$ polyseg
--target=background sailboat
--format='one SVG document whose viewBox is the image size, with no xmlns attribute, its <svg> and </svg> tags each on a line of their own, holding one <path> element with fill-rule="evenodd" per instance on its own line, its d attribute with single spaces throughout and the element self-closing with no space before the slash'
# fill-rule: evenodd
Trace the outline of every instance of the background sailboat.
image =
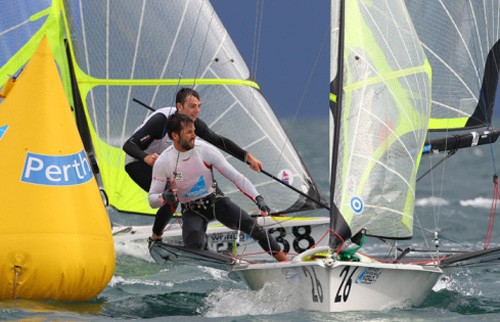
<svg viewBox="0 0 500 322">
<path fill-rule="evenodd" d="M 182 86 L 194 87 L 201 95 L 203 103 L 202 118 L 218 133 L 229 137 L 246 149 L 253 151 L 277 177 L 283 169 L 289 172 L 288 183 L 317 200 L 321 199 L 317 189 L 299 157 L 251 76 L 245 64 L 210 4 L 206 1 L 137 2 L 133 1 L 118 5 L 104 1 L 66 2 L 66 12 L 74 51 L 75 74 L 87 115 L 104 186 L 111 205 L 121 211 L 153 213 L 145 201 L 145 192 L 139 190 L 123 171 L 123 152 L 119 149 L 123 143 L 150 112 L 131 100 L 136 98 L 153 107 L 173 106 L 176 91 Z M 287 188 L 268 177 L 252 173 L 247 166 L 228 156 L 234 165 L 254 182 L 270 202 L 274 211 L 296 211 L 316 206 L 301 195 L 286 193 Z M 222 189 L 251 212 L 256 212 L 254 205 L 242 197 L 223 179 L 219 178 Z"/>
<path fill-rule="evenodd" d="M 0 33 L 0 42 L 13 50 L 3 56 L 0 82 L 6 81 L 9 75 L 15 75 L 24 64 L 35 43 L 43 34 L 47 34 L 73 107 L 79 129 L 94 170 L 102 185 L 104 200 L 121 215 L 125 213 L 154 214 L 155 210 L 149 207 L 146 194 L 124 172 L 124 152 L 120 149 L 123 143 L 151 111 L 132 101 L 136 99 L 154 108 L 174 104 L 175 93 L 182 86 L 194 87 L 202 96 L 203 106 L 201 117 L 214 131 L 230 138 L 259 158 L 265 166 L 267 176 L 249 170 L 248 166 L 227 154 L 228 160 L 254 182 L 275 213 L 288 213 L 323 207 L 321 195 L 298 154 L 268 104 L 214 10 L 208 1 L 129 1 L 118 3 L 106 1 L 43 1 L 32 7 L 28 2 L 19 2 L 23 13 L 5 17 L 5 32 Z M 257 213 L 255 205 L 223 177 L 216 177 L 223 191 L 250 213 Z M 140 227 L 129 228 L 118 227 L 119 239 L 144 238 L 150 233 L 140 234 L 150 228 Z M 304 226 L 304 220 L 295 225 L 294 219 L 268 220 L 269 229 L 289 230 L 288 226 Z M 324 218 L 315 218 L 313 225 L 326 223 Z"/>
</svg>

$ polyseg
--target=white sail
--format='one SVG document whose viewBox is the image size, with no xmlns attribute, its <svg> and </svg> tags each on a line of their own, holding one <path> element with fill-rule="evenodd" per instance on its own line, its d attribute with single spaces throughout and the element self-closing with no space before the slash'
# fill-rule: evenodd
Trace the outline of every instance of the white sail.
<svg viewBox="0 0 500 322">
<path fill-rule="evenodd" d="M 495 0 L 477 1 L 456 1 L 452 0 L 436 1 L 419 1 L 407 0 L 406 4 L 417 33 L 433 70 L 432 85 L 432 117 L 429 124 L 430 130 L 456 130 L 490 125 L 496 94 L 500 56 L 500 2 Z"/>
<path fill-rule="evenodd" d="M 353 234 L 365 228 L 369 235 L 397 238 L 410 238 L 413 230 L 413 213 L 415 194 L 415 180 L 430 113 L 431 88 L 431 68 L 425 56 L 409 15 L 403 2 L 369 1 L 347 1 L 345 8 L 345 20 L 341 28 L 340 15 L 334 12 L 332 16 L 331 86 L 336 103 L 332 105 L 332 115 L 336 118 L 335 125 L 339 124 L 338 132 L 330 131 L 331 135 L 338 135 L 338 150 L 333 150 L 333 172 L 331 193 L 340 212 L 333 215 L 341 215 Z M 339 3 L 334 1 L 331 8 L 338 11 Z M 340 43 L 342 56 L 338 56 Z M 336 232 L 343 227 L 333 227 Z M 342 34 L 343 42 L 338 39 Z"/>
<path fill-rule="evenodd" d="M 250 72 L 209 1 L 145 1 L 127 0 L 116 2 L 97 0 L 81 1 L 65 1 L 73 49 L 75 54 L 76 77 L 88 118 L 105 189 L 112 205 L 122 211 L 154 212 L 147 207 L 146 194 L 130 180 L 123 170 L 123 152 L 119 149 L 150 111 L 131 101 L 135 98 L 155 108 L 175 105 L 175 94 L 180 87 L 193 87 L 200 93 L 203 105 L 200 116 L 216 133 L 228 137 L 261 160 L 269 172 L 315 200 L 319 200 L 320 196 L 312 179 L 261 92 L 258 85 L 251 78 Z M 250 171 L 246 164 L 228 155 L 229 161 L 256 185 L 260 193 L 266 197 L 273 211 L 296 211 L 309 208 L 307 199 L 296 193 L 290 193 L 287 187 L 267 176 Z M 255 205 L 224 178 L 217 177 L 223 191 L 250 212 L 256 212 Z M 281 176 L 283 169 L 288 175 Z"/>
</svg>

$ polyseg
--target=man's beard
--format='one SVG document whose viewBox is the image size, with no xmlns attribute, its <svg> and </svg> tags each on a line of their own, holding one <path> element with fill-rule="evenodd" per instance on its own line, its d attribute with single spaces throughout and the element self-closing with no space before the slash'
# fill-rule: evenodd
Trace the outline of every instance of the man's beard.
<svg viewBox="0 0 500 322">
<path fill-rule="evenodd" d="M 192 149 L 194 146 L 194 141 L 193 139 L 193 144 L 190 143 L 190 140 L 186 140 L 180 139 L 179 143 L 181 147 L 187 151 Z"/>
</svg>

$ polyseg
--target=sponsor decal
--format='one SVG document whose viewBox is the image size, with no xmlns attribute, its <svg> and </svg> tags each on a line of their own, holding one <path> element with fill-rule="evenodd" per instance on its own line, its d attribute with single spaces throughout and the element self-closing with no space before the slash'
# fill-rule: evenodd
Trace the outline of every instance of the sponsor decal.
<svg viewBox="0 0 500 322">
<path fill-rule="evenodd" d="M 359 275 L 355 282 L 357 284 L 366 284 L 368 285 L 376 282 L 381 274 L 383 270 L 376 268 L 365 268 Z"/>
<path fill-rule="evenodd" d="M 204 180 L 203 176 L 200 176 L 198 181 L 191 189 L 191 190 L 186 193 L 183 197 L 188 198 L 194 198 L 201 197 L 205 196 L 209 194 L 209 192 L 206 186 L 205 180 Z"/>
<path fill-rule="evenodd" d="M 278 173 L 277 177 L 285 183 L 290 185 L 293 184 L 293 178 L 294 178 L 293 174 L 290 170 L 284 169 Z"/>
<path fill-rule="evenodd" d="M 239 235 L 240 239 L 238 241 L 238 232 L 234 231 L 235 232 L 219 233 L 212 233 L 208 234 L 208 248 L 213 251 L 218 252 L 231 252 L 233 244 L 241 240 L 245 240 L 245 234 L 240 232 Z"/>
<path fill-rule="evenodd" d="M 362 212 L 364 207 L 364 204 L 361 198 L 357 197 L 352 197 L 350 201 L 351 208 L 354 212 L 358 214 Z"/>
<path fill-rule="evenodd" d="M 70 186 L 82 184 L 90 180 L 93 175 L 84 151 L 79 152 L 71 155 L 45 155 L 28 152 L 24 165 L 21 180 L 23 182 L 42 185 L 55 186 Z"/>
<path fill-rule="evenodd" d="M 225 241 L 233 242 L 238 240 L 238 232 L 234 231 L 236 232 L 220 233 L 212 233 L 208 234 L 208 237 L 209 241 L 216 242 L 223 242 L 221 241 L 227 242 Z M 245 239 L 245 234 L 240 232 L 239 239 L 241 240 Z"/>
</svg>

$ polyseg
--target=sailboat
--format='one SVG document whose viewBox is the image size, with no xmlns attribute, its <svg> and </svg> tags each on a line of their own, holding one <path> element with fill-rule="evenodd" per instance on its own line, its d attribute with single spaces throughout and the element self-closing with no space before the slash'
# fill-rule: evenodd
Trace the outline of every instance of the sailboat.
<svg viewBox="0 0 500 322">
<path fill-rule="evenodd" d="M 499 133 L 490 126 L 499 73 L 499 38 L 498 1 L 397 1 L 333 0 L 331 4 L 330 160 L 330 239 L 327 246 L 313 247 L 285 263 L 236 263 L 230 275 L 247 283 L 251 289 L 260 289 L 269 283 L 289 290 L 292 295 L 300 297 L 304 309 L 327 312 L 377 310 L 420 304 L 432 292 L 432 288 L 448 267 L 500 261 L 500 248 L 486 249 L 464 254 L 443 253 L 438 249 L 439 231 L 435 231 L 435 246 L 425 256 L 412 256 L 414 247 L 403 250 L 391 243 L 395 251 L 388 257 L 366 254 L 363 249 L 378 249 L 367 245 L 368 241 L 385 240 L 404 240 L 412 238 L 414 226 L 414 209 L 418 171 L 423 157 L 436 155 L 443 152 L 448 156 L 462 148 L 495 142 Z M 445 131 L 444 136 L 433 137 L 432 131 Z M 460 132 L 456 136 L 448 133 L 455 130 Z"/>
<path fill-rule="evenodd" d="M 325 208 L 321 194 L 299 155 L 283 129 L 209 1 L 142 1 L 112 2 L 101 0 L 64 1 L 60 0 L 21 1 L 7 3 L 1 14 L 0 42 L 5 49 L 0 58 L 0 84 L 17 75 L 33 52 L 43 35 L 47 36 L 60 72 L 67 95 L 74 110 L 75 118 L 95 175 L 99 181 L 104 201 L 114 222 L 113 233 L 117 244 L 138 240 L 143 243 L 151 233 L 151 225 L 140 226 L 128 224 L 127 215 L 134 223 L 132 214 L 152 215 L 157 211 L 149 207 L 147 196 L 129 177 L 124 170 L 125 155 L 121 148 L 124 142 L 152 111 L 143 105 L 154 109 L 164 106 L 174 106 L 176 92 L 181 87 L 193 87 L 201 94 L 203 106 L 200 116 L 215 132 L 230 138 L 262 161 L 266 171 L 259 173 L 252 172 L 246 164 L 227 154 L 228 161 L 251 180 L 268 202 L 275 215 L 298 213 L 308 210 Z M 258 220 L 277 236 L 282 236 L 283 245 L 298 253 L 319 242 L 328 222 L 328 217 L 308 214 L 304 218 L 276 216 Z M 245 237 L 215 223 L 209 227 L 212 249 L 223 251 L 234 246 L 248 248 Z M 257 207 L 223 177 L 217 177 L 217 182 L 223 191 L 249 213 L 257 214 Z M 311 233 L 312 242 L 294 245 L 293 229 Z M 180 237 L 180 226 L 175 223 L 165 233 L 166 238 Z"/>
</svg>

